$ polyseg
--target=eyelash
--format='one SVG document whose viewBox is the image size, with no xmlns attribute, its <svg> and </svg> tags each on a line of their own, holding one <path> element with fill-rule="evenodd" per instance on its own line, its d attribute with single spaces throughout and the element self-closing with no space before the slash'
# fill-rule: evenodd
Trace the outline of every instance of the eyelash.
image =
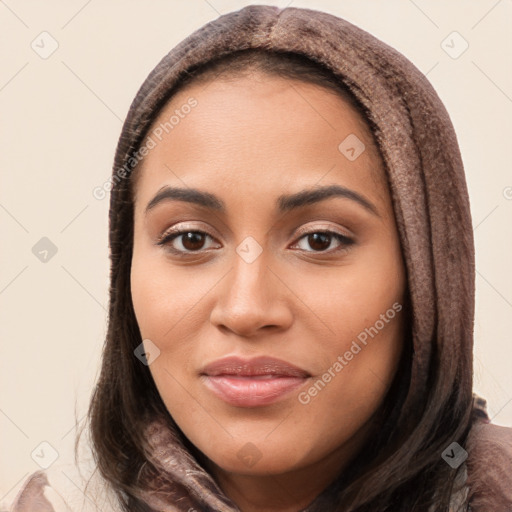
<svg viewBox="0 0 512 512">
<path fill-rule="evenodd" d="M 171 246 L 171 242 L 183 235 L 189 233 L 202 234 L 214 239 L 214 237 L 207 232 L 195 229 L 188 229 L 176 230 L 172 229 L 163 233 L 159 238 L 156 244 L 160 246 L 167 246 L 167 250 L 173 254 L 185 257 L 203 252 L 205 250 L 191 251 L 184 251 L 176 249 Z M 318 229 L 302 233 L 297 242 L 306 237 L 313 234 L 323 234 L 330 235 L 336 239 L 340 243 L 339 247 L 333 250 L 321 251 L 304 251 L 307 253 L 326 254 L 330 254 L 345 250 L 351 245 L 354 244 L 354 240 L 340 233 L 330 230 L 322 230 Z"/>
</svg>

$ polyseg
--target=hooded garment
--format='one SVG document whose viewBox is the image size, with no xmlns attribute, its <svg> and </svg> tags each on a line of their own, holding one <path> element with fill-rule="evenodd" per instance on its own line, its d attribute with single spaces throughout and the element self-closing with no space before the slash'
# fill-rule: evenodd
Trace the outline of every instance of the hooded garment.
<svg viewBox="0 0 512 512">
<path fill-rule="evenodd" d="M 119 139 L 112 175 L 114 185 L 127 177 L 126 172 L 151 124 L 172 93 L 173 88 L 184 71 L 235 51 L 254 48 L 275 52 L 293 52 L 307 56 L 330 70 L 348 87 L 363 106 L 371 122 L 387 173 L 408 279 L 412 311 L 412 342 L 414 351 L 410 388 L 403 408 L 414 408 L 422 403 L 433 358 L 438 354 L 441 360 L 441 371 L 449 375 L 456 362 L 463 361 L 464 371 L 472 373 L 474 301 L 474 247 L 469 202 L 463 167 L 455 133 L 448 114 L 434 89 L 422 73 L 401 54 L 363 30 L 336 16 L 310 9 L 253 5 L 220 17 L 194 32 L 165 56 L 144 82 L 132 104 Z M 485 401 L 474 395 L 472 427 L 464 447 L 468 454 L 461 475 L 464 490 L 453 495 L 451 511 L 459 511 L 459 503 L 469 500 L 471 512 L 512 512 L 512 429 L 491 424 L 486 411 Z M 239 510 L 222 492 L 214 481 L 193 458 L 177 451 L 178 437 L 162 420 L 155 419 L 146 427 L 146 434 L 162 472 L 170 474 L 175 485 L 167 493 L 147 492 L 144 499 L 155 510 L 176 511 L 205 510 L 234 511 Z M 64 490 L 70 473 L 51 468 L 33 474 L 25 481 L 15 500 L 12 511 L 58 512 L 62 510 L 96 510 L 75 487 Z M 115 293 L 116 276 L 125 238 L 127 187 L 113 186 L 110 208 L 111 293 Z M 458 386 L 455 377 L 444 381 L 447 387 Z M 112 502 L 99 510 L 118 510 Z"/>
</svg>

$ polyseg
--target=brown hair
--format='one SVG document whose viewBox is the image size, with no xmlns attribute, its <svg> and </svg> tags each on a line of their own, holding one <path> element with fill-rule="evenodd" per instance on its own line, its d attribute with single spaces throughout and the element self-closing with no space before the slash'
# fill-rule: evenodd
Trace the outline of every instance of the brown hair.
<svg viewBox="0 0 512 512">
<path fill-rule="evenodd" d="M 390 511 L 425 512 L 436 502 L 436 512 L 447 511 L 456 474 L 440 457 L 440 452 L 454 440 L 464 441 L 471 425 L 470 411 L 472 385 L 470 367 L 463 359 L 453 368 L 458 384 L 447 393 L 444 387 L 439 355 L 433 342 L 433 361 L 430 367 L 431 385 L 415 408 L 404 411 L 403 406 L 409 391 L 413 356 L 411 324 L 400 365 L 390 390 L 375 417 L 375 431 L 361 451 L 333 484 L 317 498 L 308 510 L 342 510 L 346 512 L 381 512 Z M 139 499 L 138 477 L 143 467 L 151 466 L 143 433 L 144 427 L 154 417 L 163 416 L 178 433 L 191 454 L 197 453 L 169 415 L 149 371 L 134 355 L 134 349 L 142 342 L 131 301 L 130 286 L 130 269 L 133 244 L 133 211 L 132 184 L 121 181 L 119 187 L 126 200 L 117 202 L 110 212 L 110 222 L 123 227 L 123 233 L 110 232 L 112 269 L 117 269 L 111 276 L 108 328 L 102 359 L 101 373 L 92 397 L 88 413 L 94 457 L 101 474 L 114 490 L 125 512 L 152 510 Z M 207 64 L 189 68 L 169 94 L 161 99 L 153 114 L 155 119 L 161 109 L 177 91 L 193 81 L 213 79 L 216 73 L 222 72 L 223 78 L 239 76 L 244 70 L 257 69 L 269 75 L 316 84 L 338 94 L 352 105 L 365 119 L 373 134 L 377 129 L 363 106 L 331 71 L 306 56 L 292 53 L 260 50 L 244 50 L 229 54 Z M 144 134 L 139 134 L 134 150 L 140 145 Z"/>
</svg>

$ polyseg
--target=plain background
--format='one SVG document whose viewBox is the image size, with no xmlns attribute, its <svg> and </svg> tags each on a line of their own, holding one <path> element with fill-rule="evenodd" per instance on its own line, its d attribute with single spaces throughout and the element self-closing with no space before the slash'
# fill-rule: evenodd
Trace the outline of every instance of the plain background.
<svg viewBox="0 0 512 512">
<path fill-rule="evenodd" d="M 142 1 L 99 0 L 35 1 L 7 0 L 0 3 L 0 43 L 2 62 L 0 70 L 0 167 L 1 171 L 0 210 L 2 250 L 0 254 L 1 367 L 0 376 L 0 502 L 13 500 L 16 486 L 40 466 L 30 456 L 44 441 L 51 445 L 62 461 L 72 461 L 75 418 L 82 421 L 98 371 L 106 325 L 109 267 L 107 238 L 108 198 L 96 200 L 91 191 L 109 180 L 117 138 L 132 99 L 149 72 L 170 49 L 196 29 L 219 16 L 252 3 L 238 0 Z M 460 142 L 470 194 L 477 255 L 475 343 L 475 391 L 487 399 L 490 417 L 499 425 L 512 426 L 512 267 L 512 76 L 510 69 L 512 58 L 512 0 L 449 1 L 403 0 L 291 1 L 263 2 L 269 5 L 307 7 L 333 13 L 361 27 L 400 51 L 428 76 L 450 113 Z M 42 237 L 48 238 L 58 251 L 43 262 L 34 253 Z M 44 59 L 37 53 L 50 50 L 53 39 L 59 44 L 56 52 Z"/>
</svg>

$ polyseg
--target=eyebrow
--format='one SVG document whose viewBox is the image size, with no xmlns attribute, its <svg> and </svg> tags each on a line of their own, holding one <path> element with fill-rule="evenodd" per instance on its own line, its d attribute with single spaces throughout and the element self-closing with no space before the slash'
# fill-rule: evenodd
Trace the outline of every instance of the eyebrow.
<svg viewBox="0 0 512 512">
<path fill-rule="evenodd" d="M 377 209 L 373 203 L 355 191 L 339 185 L 331 185 L 327 186 L 303 190 L 297 193 L 278 196 L 277 203 L 280 212 L 283 213 L 324 200 L 335 197 L 345 198 L 355 202 L 364 208 L 369 212 L 380 217 Z M 145 212 L 146 214 L 158 204 L 164 201 L 182 201 L 196 204 L 221 213 L 226 213 L 225 203 L 216 196 L 210 193 L 193 188 L 184 188 L 164 186 L 157 193 L 146 206 Z"/>
</svg>

